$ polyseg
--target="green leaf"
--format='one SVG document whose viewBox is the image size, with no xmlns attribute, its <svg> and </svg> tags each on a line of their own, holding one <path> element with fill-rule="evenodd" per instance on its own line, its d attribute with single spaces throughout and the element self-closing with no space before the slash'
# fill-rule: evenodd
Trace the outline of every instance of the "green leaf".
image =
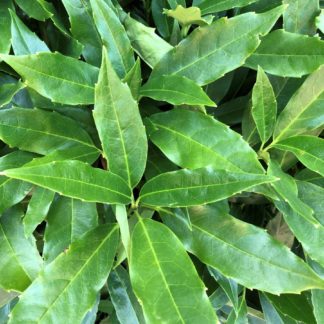
<svg viewBox="0 0 324 324">
<path fill-rule="evenodd" d="M 115 12 L 104 0 L 90 0 L 91 5 L 96 26 L 101 36 L 103 44 L 107 49 L 109 59 L 118 76 L 122 79 L 135 63 L 133 54 L 133 50 L 131 46 L 130 41 L 123 26 L 120 21 Z"/>
<path fill-rule="evenodd" d="M 131 200 L 131 191 L 127 184 L 118 176 L 110 172 L 105 171 L 101 169 L 93 168 L 87 164 L 79 161 L 71 161 L 67 160 L 32 166 L 24 167 L 6 170 L 0 173 L 9 177 L 26 181 L 57 192 L 69 197 L 80 199 L 90 202 L 99 202 L 113 204 L 119 203 L 122 204 L 128 204 Z"/>
<path fill-rule="evenodd" d="M 311 295 L 311 300 L 312 302 L 314 315 L 316 319 L 317 323 L 321 323 L 324 318 L 324 310 L 322 306 L 324 302 L 324 290 L 317 289 L 313 289 L 311 292 L 312 296 Z M 323 278 L 324 278 L 324 268 L 320 266 L 315 262 L 309 259 L 308 260 L 308 261 L 312 268 Z"/>
<path fill-rule="evenodd" d="M 23 220 L 25 237 L 31 236 L 34 231 L 39 224 L 46 218 L 48 212 L 54 197 L 55 192 L 40 187 L 36 187 L 29 202 L 25 216 Z"/>
<path fill-rule="evenodd" d="M 273 305 L 267 297 L 267 295 L 263 293 L 259 293 L 259 297 L 262 309 L 266 323 L 281 324 L 285 324 L 281 316 Z M 295 323 L 290 323 L 293 324 Z"/>
<path fill-rule="evenodd" d="M 119 204 L 115 206 L 115 211 L 116 219 L 120 229 L 121 240 L 127 256 L 129 259 L 130 248 L 130 244 L 131 240 L 130 237 L 130 232 L 128 220 L 128 217 L 125 205 L 119 205 Z"/>
<path fill-rule="evenodd" d="M 165 55 L 154 68 L 153 73 L 154 77 L 170 74 L 174 74 L 186 77 L 194 81 L 201 86 L 212 82 L 220 78 L 226 73 L 235 69 L 244 64 L 245 60 L 255 51 L 259 44 L 259 35 L 264 35 L 270 30 L 283 11 L 283 7 L 279 7 L 271 11 L 261 14 L 249 13 L 240 15 L 231 19 L 223 18 L 220 19 L 210 25 L 195 29 L 190 35 L 177 46 Z M 233 34 L 233 30 L 238 31 Z"/>
<path fill-rule="evenodd" d="M 260 45 L 252 55 L 247 60 L 245 64 L 248 67 L 256 69 L 260 65 L 267 73 L 287 77 L 300 77 L 304 75 L 312 73 L 324 64 L 324 42 L 318 38 L 286 32 L 283 30 L 276 30 L 263 38 Z"/>
<path fill-rule="evenodd" d="M 32 322 L 45 323 L 54 322 L 61 323 L 67 321 L 73 323 L 80 323 L 84 316 L 94 303 L 98 292 L 104 284 L 111 268 L 118 244 L 118 229 L 116 225 L 101 225 L 72 244 L 67 252 L 61 255 L 47 267 L 44 270 L 26 291 L 20 296 L 19 301 L 11 314 L 10 323 L 26 322 L 26 309 L 28 309 L 28 321 Z M 66 307 L 67 300 L 74 307 Z M 66 310 L 63 312 L 59 311 L 62 307 Z"/>
<path fill-rule="evenodd" d="M 246 142 L 242 138 L 239 134 L 231 130 L 227 125 L 223 124 L 209 116 L 196 112 L 179 109 L 152 115 L 146 124 L 150 140 L 173 162 L 184 168 L 195 169 L 208 166 L 211 166 L 216 169 L 224 169 L 235 172 L 264 173 L 264 170 L 259 162 L 256 154 Z"/>
<path fill-rule="evenodd" d="M 0 281 L 0 286 L 6 290 L 13 290 L 21 292 L 25 290 L 36 277 L 42 266 L 42 260 L 37 250 L 34 238 L 26 239 L 24 235 L 24 231 L 21 219 L 23 215 L 22 211 L 18 208 L 12 208 L 2 215 L 0 219 L 0 256 L 1 260 L 0 267 L 1 274 Z"/>
<path fill-rule="evenodd" d="M 182 244 L 170 230 L 162 224 L 151 220 L 145 219 L 138 222 L 133 231 L 132 238 L 130 265 L 130 276 L 132 285 L 137 298 L 141 301 L 147 321 L 152 323 L 159 322 L 162 318 L 164 322 L 174 323 L 178 322 L 183 323 L 193 322 L 214 323 L 217 321 L 216 316 L 206 294 L 204 286 Z"/>
<path fill-rule="evenodd" d="M 323 34 L 324 30 L 324 10 L 323 8 L 320 12 L 320 14 L 316 18 L 315 20 L 316 26 Z"/>
<path fill-rule="evenodd" d="M 292 152 L 306 167 L 320 174 L 324 177 L 324 140 L 320 138 L 313 136 L 293 136 L 285 139 L 273 145 L 273 147 L 283 150 Z"/>
<path fill-rule="evenodd" d="M 15 1 L 19 7 L 23 10 L 32 18 L 42 21 L 44 21 L 52 16 L 53 14 L 50 10 L 50 5 L 47 1 L 43 0 L 15 0 Z"/>
<path fill-rule="evenodd" d="M 324 188 L 324 178 L 320 175 L 306 168 L 302 170 L 295 175 L 295 179 L 303 181 L 306 181 L 314 184 Z"/>
<path fill-rule="evenodd" d="M 130 89 L 134 99 L 138 101 L 140 94 L 140 89 L 142 81 L 141 72 L 141 62 L 139 58 L 138 58 L 133 66 L 128 72 L 125 77 L 122 81 L 127 83 Z"/>
<path fill-rule="evenodd" d="M 210 168 L 202 168 L 194 170 L 182 170 L 165 173 L 151 179 L 144 184 L 140 193 L 140 202 L 153 206 L 181 207 L 192 206 L 214 202 L 233 196 L 235 194 L 251 188 L 260 184 L 272 182 L 277 179 L 258 174 L 238 173 L 230 172 L 223 170 L 217 170 Z"/>
<path fill-rule="evenodd" d="M 303 134 L 320 127 L 324 124 L 324 115 L 322 112 L 322 103 L 324 99 L 324 67 L 321 68 L 309 76 L 306 80 L 290 100 L 285 108 L 279 116 L 276 125 L 274 133 L 274 141 L 275 143 L 288 137 L 296 135 Z"/>
<path fill-rule="evenodd" d="M 95 203 L 91 203 L 65 197 L 58 197 L 52 204 L 46 219 L 47 223 L 44 238 L 44 244 L 43 255 L 45 262 L 49 263 L 53 261 L 57 256 L 68 248 L 70 244 L 76 241 L 85 233 L 94 228 L 98 225 L 98 217 Z"/>
<path fill-rule="evenodd" d="M 183 226 L 172 226 L 171 228 L 179 237 L 188 251 L 194 254 L 204 263 L 215 268 L 225 276 L 234 280 L 250 289 L 257 289 L 275 294 L 288 293 L 295 293 L 312 288 L 323 288 L 324 282 L 299 258 L 280 243 L 274 239 L 263 230 L 255 226 L 239 220 L 218 210 L 212 206 L 198 206 L 189 209 L 190 218 L 192 223 L 192 231 L 183 231 Z"/>
<path fill-rule="evenodd" d="M 12 0 L 2 0 L 0 6 L 0 18 L 1 16 L 0 23 L 1 36 L 0 39 L 0 53 L 6 54 L 9 53 L 11 45 L 11 40 L 10 19 L 10 15 L 8 9 L 14 9 L 14 4 L 13 6 Z"/>
<path fill-rule="evenodd" d="M 170 103 L 174 105 L 180 105 L 184 104 L 193 105 L 204 105 L 208 106 L 215 107 L 216 105 L 201 88 L 193 81 L 185 77 L 174 75 L 164 75 L 162 76 L 150 78 L 146 84 L 141 87 L 140 94 L 143 96 L 152 98 L 158 101 L 165 101 Z"/>
<path fill-rule="evenodd" d="M 199 9 L 200 8 L 203 15 L 214 13 L 227 10 L 238 7 L 243 7 L 255 2 L 259 0 L 206 0 L 202 0 L 198 5 Z"/>
<path fill-rule="evenodd" d="M 23 82 L 18 81 L 15 83 L 6 83 L 0 86 L 0 107 L 2 107 L 10 103 L 15 95 L 22 89 L 26 86 L 22 83 Z"/>
<path fill-rule="evenodd" d="M 9 9 L 11 17 L 11 31 L 12 45 L 15 55 L 23 55 L 34 54 L 38 52 L 48 52 L 50 51 L 45 43 L 41 40 L 39 38 L 36 34 L 29 30 L 27 26 L 21 21 L 14 11 L 10 10 Z"/>
<path fill-rule="evenodd" d="M 258 67 L 257 81 L 254 86 L 252 96 L 252 116 L 255 122 L 260 137 L 263 144 L 267 142 L 271 136 L 273 132 L 276 120 L 277 110 L 277 104 L 275 95 L 273 89 L 269 80 L 267 76 L 264 72 L 261 67 Z"/>
<path fill-rule="evenodd" d="M 84 62 L 63 55 L 59 53 L 44 53 L 46 52 L 29 55 L 14 56 L 8 55 L 0 55 L 0 57 L 16 71 L 25 81 L 27 85 L 45 97 L 50 99 L 55 102 L 72 105 L 83 104 L 93 104 L 94 100 L 94 85 L 98 77 L 98 69 Z"/>
<path fill-rule="evenodd" d="M 127 182 L 130 187 L 134 187 L 139 181 L 144 173 L 147 154 L 147 140 L 144 126 L 141 119 L 136 101 L 133 99 L 132 94 L 128 86 L 120 80 L 114 70 L 105 50 L 103 50 L 103 59 L 98 82 L 95 93 L 95 107 L 93 114 L 95 122 L 103 146 L 104 156 L 109 160 L 109 170 L 119 175 Z"/>
</svg>

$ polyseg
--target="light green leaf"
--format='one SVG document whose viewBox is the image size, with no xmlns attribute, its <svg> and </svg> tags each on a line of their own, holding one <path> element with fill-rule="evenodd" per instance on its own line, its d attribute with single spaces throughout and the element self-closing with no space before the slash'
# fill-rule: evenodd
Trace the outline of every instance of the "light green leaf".
<svg viewBox="0 0 324 324">
<path fill-rule="evenodd" d="M 94 228 L 98 225 L 98 217 L 95 203 L 91 203 L 65 197 L 58 197 L 52 204 L 46 219 L 47 224 L 45 230 L 43 255 L 45 262 L 49 263 L 53 261 L 57 256 L 68 248 L 70 244 L 76 241 L 85 233 Z"/>
<path fill-rule="evenodd" d="M 44 269 L 44 270 L 26 291 L 20 296 L 19 301 L 11 314 L 10 323 L 18 323 L 26 321 L 26 309 L 28 309 L 28 322 L 47 323 L 53 322 L 58 323 L 68 322 L 75 323 L 80 323 L 87 311 L 92 308 L 98 293 L 105 282 L 112 266 L 118 243 L 118 226 L 109 224 L 111 225 L 101 225 L 85 235 L 77 241 L 72 244 L 67 252 L 62 254 L 53 262 Z M 66 307 L 67 303 L 70 305 L 73 304 L 73 307 Z M 59 311 L 64 307 L 64 312 Z"/>
<path fill-rule="evenodd" d="M 24 167 L 2 171 L 0 174 L 5 175 L 9 177 L 26 181 L 57 192 L 68 197 L 80 199 L 90 202 L 99 202 L 111 204 L 128 204 L 131 200 L 131 190 L 123 179 L 116 175 L 98 168 L 94 168 L 83 162 L 66 160 L 33 166 Z"/>
<path fill-rule="evenodd" d="M 227 10 L 238 7 L 243 7 L 255 2 L 259 0 L 202 0 L 198 5 L 199 9 L 200 8 L 203 15 L 214 13 Z"/>
<path fill-rule="evenodd" d="M 266 35 L 283 12 L 283 7 L 280 6 L 271 11 L 261 14 L 249 13 L 240 15 L 230 19 L 224 18 L 219 19 L 210 25 L 195 29 L 192 33 L 177 46 L 165 55 L 154 68 L 153 73 L 154 77 L 170 74 L 174 74 L 186 77 L 194 81 L 201 86 L 212 82 L 220 78 L 226 73 L 235 69 L 244 64 L 245 60 L 255 51 L 259 44 L 259 35 Z"/>
<path fill-rule="evenodd" d="M 94 104 L 94 86 L 98 77 L 98 69 L 95 67 L 84 62 L 63 55 L 59 53 L 44 53 L 46 52 L 29 55 L 14 56 L 8 55 L 0 55 L 0 57 L 16 71 L 24 80 L 27 85 L 45 97 L 50 99 L 55 102 L 72 105 L 85 104 Z"/>
<path fill-rule="evenodd" d="M 182 170 L 165 173 L 151 179 L 144 184 L 140 193 L 140 202 L 153 206 L 179 207 L 194 206 L 219 201 L 251 188 L 260 184 L 276 181 L 276 178 L 257 174 L 240 173 L 228 172 L 224 170 L 217 170 L 210 168 L 203 168 L 194 170 Z"/>
<path fill-rule="evenodd" d="M 324 64 L 324 42 L 318 38 L 286 32 L 283 30 L 276 30 L 263 38 L 260 45 L 252 55 L 247 60 L 245 64 L 248 67 L 256 69 L 259 65 L 268 73 L 285 77 L 300 77 L 304 75 L 312 73 Z"/>
<path fill-rule="evenodd" d="M 306 168 L 304 169 L 303 169 L 295 175 L 295 179 L 312 183 L 321 187 L 324 188 L 324 178 L 320 175 Z"/>
<path fill-rule="evenodd" d="M 31 236 L 34 231 L 39 224 L 44 220 L 48 212 L 54 197 L 55 192 L 40 187 L 36 187 L 29 202 L 25 216 L 23 220 L 25 237 Z"/>
<path fill-rule="evenodd" d="M 120 21 L 115 12 L 104 0 L 90 0 L 91 5 L 96 26 L 101 36 L 103 44 L 107 49 L 109 59 L 115 71 L 120 78 L 124 78 L 127 73 L 135 63 L 133 54 L 133 50 L 131 46 L 130 41 L 123 26 Z"/>
<path fill-rule="evenodd" d="M 142 81 L 141 72 L 141 60 L 138 58 L 133 66 L 128 72 L 125 77 L 122 81 L 127 83 L 130 89 L 134 99 L 138 101 L 140 93 L 140 89 Z"/>
<path fill-rule="evenodd" d="M 119 204 L 115 206 L 115 211 L 116 219 L 120 229 L 121 240 L 125 250 L 127 256 L 129 259 L 130 247 L 130 232 L 128 220 L 128 217 L 125 205 L 121 205 Z"/>
<path fill-rule="evenodd" d="M 43 41 L 39 39 L 37 35 L 28 29 L 28 28 L 19 18 L 14 11 L 10 10 L 11 20 L 11 31 L 12 45 L 15 55 L 23 55 L 34 54 L 38 52 L 48 52 L 50 51 L 47 46 Z"/>
<path fill-rule="evenodd" d="M 8 8 L 13 9 L 14 9 L 14 6 L 12 0 L 2 0 L 0 4 L 0 18 L 1 16 L 0 23 L 1 36 L 0 39 L 0 53 L 6 54 L 9 53 L 11 45 L 11 39 L 10 20 L 10 16 Z"/>
<path fill-rule="evenodd" d="M 25 87 L 25 86 L 22 82 L 18 81 L 15 83 L 6 83 L 2 85 L 0 85 L 0 107 L 2 107 L 10 103 L 13 98 L 19 91 Z"/>
<path fill-rule="evenodd" d="M 229 324 L 247 324 L 249 323 L 248 318 L 248 310 L 246 302 L 245 294 L 245 290 L 240 298 L 239 296 L 239 304 L 237 310 L 234 308 L 233 308 L 228 317 L 226 323 Z"/>
<path fill-rule="evenodd" d="M 150 78 L 146 84 L 141 87 L 140 94 L 143 96 L 152 98 L 158 101 L 165 101 L 170 103 L 174 105 L 180 105 L 184 104 L 193 105 L 204 105 L 208 106 L 215 107 L 216 105 L 208 96 L 203 90 L 200 86 L 199 86 L 193 81 L 185 77 L 174 75 L 164 75 L 162 76 Z"/>
<path fill-rule="evenodd" d="M 0 267 L 1 274 L 0 279 L 0 286 L 6 290 L 24 291 L 35 278 L 42 267 L 42 260 L 37 250 L 34 238 L 26 239 L 24 235 L 24 231 L 21 219 L 23 215 L 22 211 L 18 208 L 12 208 L 2 215 L 0 219 L 0 256 L 1 260 Z"/>
<path fill-rule="evenodd" d="M 19 7 L 23 10 L 32 18 L 42 21 L 44 21 L 52 16 L 53 14 L 50 9 L 51 8 L 49 3 L 45 0 L 15 0 L 15 1 Z"/>
<path fill-rule="evenodd" d="M 109 165 L 109 170 L 121 176 L 127 182 L 130 187 L 134 187 L 139 181 L 144 173 L 147 154 L 147 140 L 145 131 L 136 101 L 133 99 L 132 94 L 127 84 L 122 82 L 118 77 L 113 68 L 105 50 L 103 50 L 103 59 L 98 82 L 95 93 L 95 107 L 93 113 L 96 126 L 103 146 L 104 156 L 108 159 Z"/>
<path fill-rule="evenodd" d="M 251 112 L 263 145 L 270 138 L 273 132 L 276 120 L 277 110 L 277 104 L 275 95 L 273 89 L 269 80 L 267 76 L 261 67 L 258 68 L 257 80 L 254 86 L 252 96 L 252 107 Z"/>
<path fill-rule="evenodd" d="M 195 169 L 208 166 L 211 166 L 216 169 L 224 169 L 236 172 L 265 173 L 259 161 L 256 154 L 246 142 L 242 138 L 239 134 L 233 131 L 227 126 L 209 116 L 196 112 L 179 109 L 152 115 L 146 124 L 150 140 L 172 161 L 183 168 Z"/>
<path fill-rule="evenodd" d="M 318 137 L 312 136 L 293 136 L 295 137 L 290 137 L 276 143 L 273 147 L 283 150 L 292 152 L 298 159 L 301 162 L 308 168 L 320 174 L 324 177 L 324 140 Z"/>
<path fill-rule="evenodd" d="M 217 322 L 216 316 L 206 294 L 204 286 L 182 244 L 177 238 L 165 225 L 151 220 L 145 219 L 138 222 L 132 234 L 132 239 L 130 265 L 130 275 L 132 286 L 137 297 L 141 302 L 147 322 L 154 323 L 162 320 L 169 323 L 197 323 L 202 322 L 208 324 Z"/>
<path fill-rule="evenodd" d="M 316 21 L 316 26 L 323 34 L 324 32 L 324 10 L 323 8 L 320 12 L 320 14 L 316 18 L 315 23 Z"/>
<path fill-rule="evenodd" d="M 321 68 L 309 76 L 306 80 L 290 100 L 285 108 L 279 116 L 276 125 L 274 133 L 274 143 L 294 135 L 304 134 L 322 126 L 324 123 L 324 115 L 322 112 L 322 105 L 324 98 L 324 67 Z"/>
</svg>

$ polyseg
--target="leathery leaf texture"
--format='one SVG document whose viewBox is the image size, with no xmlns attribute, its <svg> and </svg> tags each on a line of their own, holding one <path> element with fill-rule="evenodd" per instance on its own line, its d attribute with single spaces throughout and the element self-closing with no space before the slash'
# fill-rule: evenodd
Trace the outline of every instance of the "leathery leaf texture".
<svg viewBox="0 0 324 324">
<path fill-rule="evenodd" d="M 324 67 L 323 0 L 1 0 L 0 5 L 0 323 L 147 324 L 223 324 L 320 324 L 324 323 L 324 132 Z"/>
</svg>

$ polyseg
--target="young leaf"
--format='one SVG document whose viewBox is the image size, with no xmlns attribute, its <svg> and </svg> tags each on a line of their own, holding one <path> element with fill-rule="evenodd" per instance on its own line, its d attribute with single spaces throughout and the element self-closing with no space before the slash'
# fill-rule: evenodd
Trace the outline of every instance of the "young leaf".
<svg viewBox="0 0 324 324">
<path fill-rule="evenodd" d="M 120 229 L 121 240 L 125 250 L 127 256 L 129 259 L 130 247 L 130 232 L 127 213 L 126 208 L 124 205 L 119 205 L 119 204 L 115 206 L 115 211 L 116 219 Z"/>
<path fill-rule="evenodd" d="M 84 236 L 72 244 L 67 252 L 62 254 L 52 263 L 44 269 L 44 270 L 26 291 L 20 296 L 19 301 L 11 314 L 9 324 L 27 321 L 43 323 L 54 322 L 62 323 L 67 321 L 73 323 L 80 323 L 84 316 L 94 303 L 98 292 L 104 284 L 112 266 L 118 243 L 118 230 L 117 225 L 101 225 Z M 63 306 L 64 312 L 59 311 Z M 28 314 L 25 313 L 28 308 Z"/>
<path fill-rule="evenodd" d="M 1 16 L 0 23 L 1 36 L 0 39 L 0 53 L 7 54 L 9 53 L 11 45 L 11 39 L 10 20 L 10 16 L 8 8 L 13 9 L 14 7 L 12 0 L 2 0 L 0 4 L 0 18 Z"/>
<path fill-rule="evenodd" d="M 157 77 L 162 75 L 173 74 L 186 77 L 194 81 L 201 86 L 212 82 L 223 76 L 224 74 L 237 68 L 243 64 L 247 57 L 249 57 L 259 45 L 259 35 L 267 34 L 282 13 L 284 7 L 278 7 L 271 11 L 261 14 L 249 13 L 240 15 L 230 19 L 224 18 L 218 20 L 210 25 L 195 29 L 190 35 L 177 46 L 165 55 L 154 68 L 152 76 Z"/>
<path fill-rule="evenodd" d="M 217 106 L 215 104 L 202 89 L 202 88 L 193 81 L 185 77 L 174 75 L 165 75 L 149 79 L 147 83 L 143 85 L 140 91 L 140 94 L 145 97 L 149 97 L 154 99 L 158 101 L 165 101 L 170 103 L 174 105 L 180 105 L 184 104 L 193 105 L 204 105 L 213 107 Z"/>
<path fill-rule="evenodd" d="M 153 178 L 144 184 L 140 193 L 140 202 L 153 206 L 179 207 L 194 206 L 219 201 L 261 184 L 276 181 L 276 178 L 258 174 L 238 173 L 230 172 L 223 170 L 217 170 L 210 168 L 203 168 L 194 170 L 182 170 L 165 173 Z"/>
<path fill-rule="evenodd" d="M 69 197 L 80 199 L 90 202 L 99 202 L 113 204 L 119 203 L 122 204 L 128 204 L 131 200 L 131 191 L 127 184 L 118 176 L 110 172 L 105 171 L 101 169 L 93 168 L 87 164 L 79 161 L 74 161 L 66 160 L 37 165 L 6 170 L 0 173 L 9 177 L 26 181 L 57 192 Z"/>
<path fill-rule="evenodd" d="M 24 291 L 35 278 L 42 267 L 42 260 L 37 250 L 35 243 L 34 238 L 26 239 L 24 235 L 24 230 L 21 220 L 23 213 L 19 208 L 13 208 L 6 211 L 0 219 L 0 256 L 1 260 L 0 267 L 1 274 L 0 279 L 0 286 L 7 290 Z"/>
<path fill-rule="evenodd" d="M 318 38 L 286 32 L 283 30 L 276 30 L 263 38 L 260 45 L 252 55 L 247 60 L 245 65 L 252 68 L 257 69 L 258 64 L 267 72 L 276 75 L 286 77 L 300 77 L 304 75 L 312 73 L 324 64 L 324 42 Z"/>
<path fill-rule="evenodd" d="M 162 150 L 162 151 L 171 161 L 184 168 L 196 169 L 202 167 L 211 166 L 216 169 L 224 169 L 235 172 L 264 173 L 264 170 L 259 162 L 256 154 L 246 142 L 242 138 L 239 134 L 231 130 L 227 125 L 223 124 L 209 116 L 196 112 L 179 109 L 152 115 L 146 124 L 150 140 Z M 208 135 L 213 133 L 213 137 Z"/>
<path fill-rule="evenodd" d="M 202 0 L 198 5 L 198 6 L 201 10 L 202 15 L 205 15 L 222 11 L 238 7 L 243 7 L 248 5 L 249 4 L 256 2 L 258 0 L 216 0 L 218 1 L 212 0 Z"/>
<path fill-rule="evenodd" d="M 94 85 L 98 77 L 98 69 L 95 67 L 86 63 L 58 53 L 44 53 L 46 52 L 29 55 L 14 56 L 10 55 L 0 55 L 0 59 L 2 59 L 16 71 L 25 81 L 27 85 L 45 97 L 50 99 L 55 102 L 72 105 L 85 104 L 94 104 Z"/>
<path fill-rule="evenodd" d="M 183 323 L 192 322 L 214 323 L 217 321 L 216 316 L 206 294 L 204 286 L 182 244 L 177 238 L 165 225 L 151 220 L 145 219 L 138 222 L 133 231 L 132 239 L 130 265 L 130 275 L 131 281 L 135 294 L 142 304 L 145 316 L 148 322 L 158 322 L 162 319 L 167 322 L 179 322 Z"/>
<path fill-rule="evenodd" d="M 324 178 L 324 140 L 318 137 L 312 136 L 293 136 L 295 137 L 290 137 L 276 143 L 273 147 L 283 150 L 292 152 L 304 165 L 315 172 L 320 173 Z"/>
<path fill-rule="evenodd" d="M 112 66 L 105 49 L 103 51 L 103 59 L 98 82 L 95 93 L 95 107 L 93 113 L 94 118 L 102 144 L 104 153 L 109 162 L 109 170 L 121 176 L 127 182 L 130 187 L 134 187 L 140 180 L 144 172 L 146 163 L 147 151 L 147 140 L 144 126 L 141 119 L 136 101 L 133 98 L 129 87 L 119 79 Z"/>
<path fill-rule="evenodd" d="M 267 76 L 261 67 L 258 68 L 257 80 L 253 89 L 252 98 L 252 116 L 255 122 L 262 144 L 266 143 L 271 136 L 273 132 L 275 124 L 277 112 L 277 104 L 275 95 L 273 89 L 269 80 Z"/>
</svg>

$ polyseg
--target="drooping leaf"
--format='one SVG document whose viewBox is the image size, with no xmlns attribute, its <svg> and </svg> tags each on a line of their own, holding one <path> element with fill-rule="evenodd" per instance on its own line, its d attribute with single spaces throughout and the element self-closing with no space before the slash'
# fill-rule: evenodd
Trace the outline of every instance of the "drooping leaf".
<svg viewBox="0 0 324 324">
<path fill-rule="evenodd" d="M 166 54 L 153 69 L 153 77 L 170 74 L 187 77 L 200 85 L 204 85 L 216 80 L 221 77 L 226 73 L 235 69 L 242 65 L 246 59 L 252 54 L 259 44 L 259 35 L 265 35 L 271 28 L 282 13 L 284 7 L 279 7 L 271 11 L 261 14 L 249 13 L 240 15 L 231 19 L 223 18 L 218 20 L 210 25 L 199 28 L 195 30 L 184 40 L 177 46 Z"/>
<path fill-rule="evenodd" d="M 13 10 L 13 4 L 12 0 L 2 0 L 0 6 L 0 18 L 1 16 L 0 23 L 1 36 L 0 39 L 0 53 L 7 54 L 9 53 L 11 45 L 11 40 L 10 19 L 10 14 L 8 10 L 9 8 Z"/>
<path fill-rule="evenodd" d="M 95 67 L 86 63 L 58 53 L 44 53 L 17 56 L 7 55 L 0 55 L 0 57 L 16 71 L 24 80 L 27 85 L 45 97 L 50 99 L 55 102 L 72 105 L 83 104 L 94 104 L 94 86 L 97 81 L 98 75 L 98 69 Z"/>
<path fill-rule="evenodd" d="M 276 75 L 286 77 L 300 77 L 304 75 L 312 73 L 324 64 L 324 42 L 318 38 L 290 33 L 283 30 L 276 30 L 263 38 L 260 45 L 252 55 L 246 61 L 245 65 L 251 68 L 257 69 L 258 64 L 267 72 Z"/>
<path fill-rule="evenodd" d="M 236 7 L 243 7 L 248 5 L 249 4 L 256 2 L 258 0 L 203 0 L 199 2 L 198 7 L 200 8 L 203 15 L 214 13 L 227 10 Z"/>
<path fill-rule="evenodd" d="M 18 81 L 15 83 L 6 83 L 0 86 L 0 107 L 2 107 L 10 103 L 13 98 L 19 91 L 25 87 L 25 86 L 22 82 Z"/>
<path fill-rule="evenodd" d="M 150 140 L 161 149 L 164 154 L 173 162 L 182 167 L 193 169 L 210 166 L 216 169 L 224 169 L 236 172 L 263 173 L 263 169 L 258 160 L 256 154 L 242 138 L 239 134 L 233 131 L 227 126 L 217 121 L 211 117 L 200 113 L 181 109 L 177 109 L 151 116 L 146 124 Z M 213 137 L 208 135 L 213 133 Z"/>
<path fill-rule="evenodd" d="M 146 219 L 138 222 L 132 234 L 132 239 L 130 265 L 130 275 L 131 281 L 135 294 L 142 304 L 145 316 L 149 322 L 157 322 L 163 320 L 172 323 L 178 322 L 185 323 L 189 321 L 195 322 L 216 323 L 216 316 L 205 292 L 205 288 L 196 271 L 190 259 L 181 243 L 177 238 L 167 227 L 160 223 Z"/>
<path fill-rule="evenodd" d="M 95 107 L 93 114 L 94 118 L 103 147 L 104 155 L 109 160 L 109 170 L 121 176 L 127 182 L 130 187 L 134 187 L 139 181 L 144 173 L 147 154 L 147 142 L 145 130 L 141 119 L 136 101 L 133 99 L 132 94 L 127 84 L 123 83 L 116 74 L 108 57 L 106 50 L 103 50 L 103 60 L 98 83 L 96 86 Z"/>
<path fill-rule="evenodd" d="M 189 170 L 185 169 L 162 174 L 151 179 L 145 183 L 140 192 L 140 202 L 153 206 L 179 207 L 194 206 L 219 201 L 232 196 L 235 194 L 261 184 L 276 181 L 276 178 L 258 174 L 238 173 L 230 172 L 223 170 L 216 170 L 212 168 L 202 168 L 194 170 Z"/>
<path fill-rule="evenodd" d="M 113 173 L 105 171 L 101 169 L 93 168 L 87 164 L 79 161 L 74 161 L 66 160 L 31 166 L 5 170 L 1 174 L 11 178 L 23 180 L 57 192 L 68 197 L 80 199 L 90 202 L 114 203 L 127 204 L 131 201 L 131 194 L 130 189 L 124 180 Z"/>
<path fill-rule="evenodd" d="M 0 255 L 1 259 L 0 268 L 1 273 L 0 280 L 0 286 L 6 290 L 12 290 L 20 292 L 24 291 L 36 277 L 42 266 L 42 260 L 37 250 L 35 243 L 34 238 L 26 239 L 24 235 L 24 230 L 21 220 L 23 213 L 19 208 L 13 208 L 6 211 L 0 219 Z"/>
<path fill-rule="evenodd" d="M 99 291 L 104 284 L 111 268 L 116 251 L 118 242 L 118 230 L 117 225 L 101 225 L 84 236 L 72 244 L 67 252 L 61 255 L 53 262 L 44 269 L 44 270 L 26 291 L 21 295 L 18 303 L 11 314 L 10 323 L 16 323 L 27 320 L 40 323 L 57 322 L 67 322 L 80 323 L 83 317 L 92 306 L 96 298 Z M 57 311 L 68 302 L 73 303 L 73 307 L 66 307 L 64 312 Z M 25 309 L 29 309 L 27 315 Z"/>
</svg>

